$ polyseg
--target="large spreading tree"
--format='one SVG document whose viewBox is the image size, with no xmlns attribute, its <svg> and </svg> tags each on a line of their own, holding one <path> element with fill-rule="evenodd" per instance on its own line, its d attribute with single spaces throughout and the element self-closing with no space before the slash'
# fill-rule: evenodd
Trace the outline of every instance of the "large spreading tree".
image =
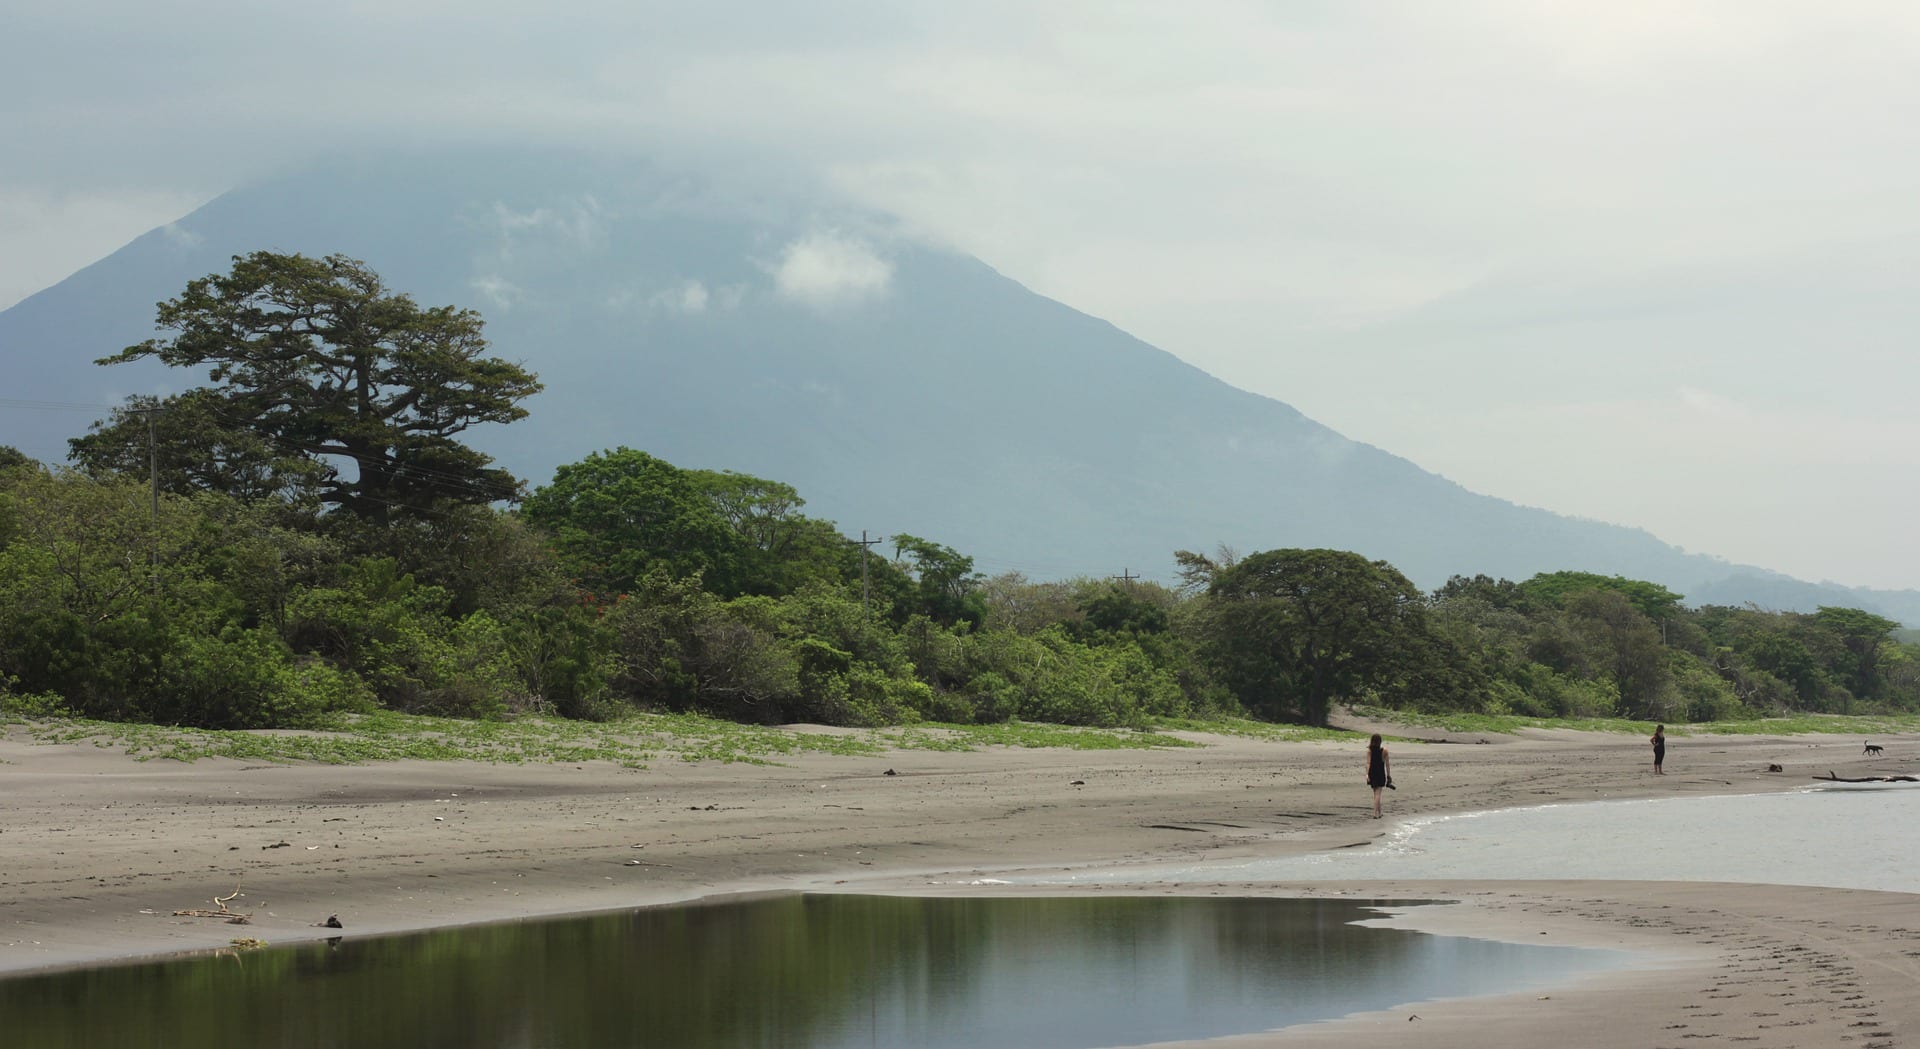
<svg viewBox="0 0 1920 1049">
<path fill-rule="evenodd" d="M 1391 691 L 1409 679 L 1432 676 L 1408 665 L 1411 656 L 1424 654 L 1434 640 L 1425 626 L 1421 593 L 1391 565 L 1349 552 L 1323 549 L 1285 549 L 1256 553 L 1211 573 L 1206 646 L 1224 682 L 1255 714 L 1324 726 L 1336 699 L 1351 699 L 1368 690 Z"/>
<path fill-rule="evenodd" d="M 488 355 L 479 314 L 452 306 L 421 307 L 406 295 L 392 292 L 365 263 L 346 257 L 256 252 L 235 258 L 232 271 L 191 281 L 181 296 L 158 305 L 157 327 L 169 335 L 142 342 L 98 362 L 106 365 L 151 357 L 174 367 L 207 368 L 211 384 L 167 400 L 131 405 L 89 436 L 74 442 L 74 455 L 83 465 L 126 469 L 147 444 L 147 409 L 181 414 L 168 429 L 193 429 L 200 449 L 220 458 L 199 465 L 201 483 L 250 480 L 255 491 L 297 483 L 325 504 L 377 524 L 425 513 L 447 504 L 482 504 L 516 496 L 520 483 L 489 458 L 454 439 L 474 424 L 511 422 L 528 414 L 518 402 L 542 388 L 533 374 L 516 364 Z M 179 467 L 176 478 L 192 479 L 195 471 Z M 289 470 L 289 460 L 306 464 L 306 470 Z"/>
</svg>

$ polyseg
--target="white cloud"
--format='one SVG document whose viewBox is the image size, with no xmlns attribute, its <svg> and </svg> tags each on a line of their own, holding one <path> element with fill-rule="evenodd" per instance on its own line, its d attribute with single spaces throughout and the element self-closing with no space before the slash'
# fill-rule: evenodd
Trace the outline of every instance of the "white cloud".
<svg viewBox="0 0 1920 1049">
<path fill-rule="evenodd" d="M 678 307 L 682 313 L 701 313 L 706 311 L 710 296 L 704 284 L 698 281 L 687 281 L 683 288 L 679 300 Z"/>
<path fill-rule="evenodd" d="M 607 309 L 618 312 L 637 309 L 652 313 L 688 316 L 735 310 L 743 303 L 746 285 L 735 284 L 712 287 L 699 279 L 686 279 L 664 287 L 619 290 L 607 297 L 605 301 Z"/>
<path fill-rule="evenodd" d="M 179 247 L 188 248 L 197 247 L 204 243 L 204 237 L 182 226 L 176 222 L 171 222 L 159 228 L 163 235 Z"/>
<path fill-rule="evenodd" d="M 607 238 L 607 224 L 598 201 L 589 194 L 547 205 L 518 210 L 504 201 L 495 201 L 490 208 L 467 220 L 472 225 L 492 234 L 496 242 L 491 259 L 476 260 L 477 265 L 510 266 L 524 253 L 557 250 L 563 253 L 591 251 L 604 245 Z"/>
<path fill-rule="evenodd" d="M 499 312 L 506 312 L 525 297 L 522 289 L 498 274 L 488 274 L 474 277 L 469 283 L 475 292 L 482 296 Z"/>
<path fill-rule="evenodd" d="M 590 195 L 584 195 L 553 206 L 543 206 L 520 212 L 503 202 L 495 201 L 490 215 L 504 237 L 528 234 L 537 234 L 561 240 L 582 248 L 592 247 L 604 240 L 605 230 L 601 207 L 597 199 Z"/>
<path fill-rule="evenodd" d="M 1875 503 L 1811 539 L 1750 502 L 1752 491 L 1821 490 L 1837 475 L 1771 440 L 1721 441 L 1702 430 L 1662 435 L 1700 447 L 1643 449 L 1644 418 L 1600 412 L 1559 430 L 1539 430 L 1567 394 L 1720 420 L 1711 434 L 1767 435 L 1729 411 L 1779 421 L 1801 406 L 1901 439 L 1920 362 L 1905 346 L 1920 311 L 1863 310 L 1857 293 L 1806 294 L 1824 273 L 1844 272 L 1851 285 L 1919 272 L 1908 258 L 1849 268 L 1805 255 L 1805 249 L 1920 233 L 1920 126 L 1900 116 L 1920 107 L 1920 8 L 1905 0 L 1715 0 L 1665 5 L 1598 0 L 1156 5 L 1084 0 L 855 0 L 831 5 L 568 0 L 538 11 L 502 0 L 355 0 L 344 7 L 83 0 L 40 7 L 0 42 L 0 306 L 42 287 L 288 155 L 281 151 L 450 138 L 652 149 L 664 163 L 825 178 L 1025 283 L 1338 428 L 1504 496 L 1625 523 L 1656 525 L 1676 506 L 1743 506 L 1685 544 L 1778 565 L 1818 556 L 1835 577 L 1920 586 L 1920 560 L 1895 529 L 1920 513 L 1920 467 L 1873 445 Z M 852 237 L 821 235 L 761 255 L 781 297 L 824 307 L 885 295 L 893 277 L 883 254 Z M 592 201 L 534 200 L 481 216 L 501 247 L 473 264 L 510 301 L 517 268 L 598 240 Z M 1769 284 L 1734 279 L 1719 315 L 1702 312 L 1702 272 L 1785 259 Z M 629 308 L 691 308 L 686 285 L 634 288 Z M 416 44 L 458 7 L 460 46 L 422 51 Z M 707 278 L 708 315 L 740 298 Z M 1920 303 L 1920 287 L 1896 286 L 1886 300 Z M 295 51 L 254 46 L 261 39 L 300 39 Z M 1691 403 L 1658 391 L 1706 390 Z"/>
<path fill-rule="evenodd" d="M 649 298 L 649 304 L 655 308 L 678 314 L 700 314 L 706 312 L 712 296 L 703 282 L 689 279 L 677 286 L 659 291 Z"/>
<path fill-rule="evenodd" d="M 889 289 L 893 274 L 893 264 L 881 256 L 863 239 L 834 231 L 812 233 L 792 241 L 781 250 L 779 261 L 772 268 L 776 292 L 783 298 L 819 308 L 835 308 L 863 302 L 885 294 Z"/>
</svg>

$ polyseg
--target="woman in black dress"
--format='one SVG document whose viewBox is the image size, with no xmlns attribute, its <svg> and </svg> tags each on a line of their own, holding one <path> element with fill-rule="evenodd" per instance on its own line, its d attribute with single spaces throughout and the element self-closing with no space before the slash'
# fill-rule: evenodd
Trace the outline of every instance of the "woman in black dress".
<svg viewBox="0 0 1920 1049">
<path fill-rule="evenodd" d="M 1653 770 L 1656 775 L 1664 775 L 1662 767 L 1665 749 L 1664 725 L 1657 725 L 1655 731 L 1650 740 L 1653 750 Z"/>
<path fill-rule="evenodd" d="M 1373 818 L 1381 818 L 1381 792 L 1390 782 L 1391 778 L 1388 751 L 1383 747 L 1381 736 L 1377 733 L 1372 735 L 1368 748 L 1367 781 L 1373 792 Z"/>
</svg>

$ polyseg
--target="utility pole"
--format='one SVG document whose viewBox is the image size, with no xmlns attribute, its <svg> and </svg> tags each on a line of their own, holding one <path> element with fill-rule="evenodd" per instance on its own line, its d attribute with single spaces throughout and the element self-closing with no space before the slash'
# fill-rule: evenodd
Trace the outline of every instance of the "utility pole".
<svg viewBox="0 0 1920 1049">
<path fill-rule="evenodd" d="M 869 548 L 880 543 L 882 539 L 869 539 L 867 531 L 863 529 L 861 539 L 856 541 L 862 548 L 862 584 L 863 622 L 870 614 L 868 610 L 869 590 L 868 564 Z"/>
<path fill-rule="evenodd" d="M 1130 569 L 1124 568 L 1122 574 L 1115 576 L 1110 576 L 1109 579 L 1118 579 L 1122 580 L 1130 592 L 1132 589 L 1132 581 L 1143 577 L 1131 575 Z"/>
<path fill-rule="evenodd" d="M 158 594 L 159 538 L 159 487 L 157 457 L 157 437 L 156 414 L 160 409 L 156 406 L 151 408 L 129 409 L 144 414 L 148 423 L 150 492 L 151 499 L 150 524 L 150 593 Z"/>
</svg>

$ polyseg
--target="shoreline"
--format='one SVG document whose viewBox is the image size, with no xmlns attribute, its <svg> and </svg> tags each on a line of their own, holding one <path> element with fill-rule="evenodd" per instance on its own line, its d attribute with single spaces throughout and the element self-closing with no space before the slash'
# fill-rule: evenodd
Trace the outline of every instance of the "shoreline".
<svg viewBox="0 0 1920 1049">
<path fill-rule="evenodd" d="M 1887 1044 L 1920 1028 L 1906 991 L 1920 976 L 1920 944 L 1920 895 L 1691 882 L 1413 882 L 933 886 L 1023 871 L 1199 864 L 1370 844 L 1406 818 L 1545 804 L 1794 790 L 1834 767 L 1847 774 L 1877 770 L 1846 736 L 1691 737 L 1674 741 L 1664 778 L 1650 775 L 1643 742 L 1601 733 L 1532 730 L 1485 744 L 1394 744 L 1397 791 L 1387 797 L 1389 821 L 1372 822 L 1359 747 L 1341 742 L 1277 743 L 1207 735 L 1204 750 L 899 752 L 874 757 L 800 756 L 780 766 L 669 763 L 638 770 L 596 763 L 524 766 L 405 762 L 365 766 L 256 765 L 222 759 L 147 765 L 90 744 L 33 745 L 16 731 L 0 735 L 0 977 L 221 948 L 238 935 L 283 943 L 612 910 L 768 892 L 1168 893 L 1458 900 L 1385 920 L 1425 931 L 1650 950 L 1678 968 L 1629 970 L 1521 1002 L 1498 997 L 1442 1002 L 1207 1043 L 1214 1046 L 1341 1046 L 1416 1036 L 1419 1045 L 1526 1045 L 1578 1031 L 1576 1044 L 1646 1046 L 1717 1034 L 1758 1045 Z M 236 891 L 249 925 L 172 915 Z M 1700 1008 L 1749 996 L 1754 1009 Z M 1826 994 L 1844 969 L 1848 994 Z M 316 926 L 338 913 L 343 930 Z"/>
</svg>

